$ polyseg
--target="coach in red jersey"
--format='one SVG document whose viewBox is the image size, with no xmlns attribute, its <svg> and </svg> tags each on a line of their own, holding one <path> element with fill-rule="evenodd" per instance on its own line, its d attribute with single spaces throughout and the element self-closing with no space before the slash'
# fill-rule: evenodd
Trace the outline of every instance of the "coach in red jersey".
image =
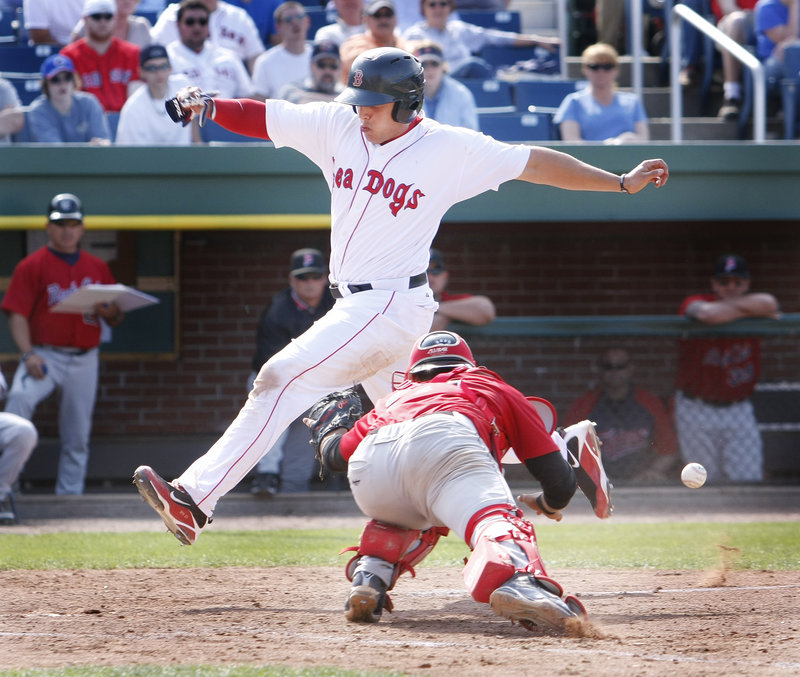
<svg viewBox="0 0 800 677">
<path fill-rule="evenodd" d="M 90 92 L 97 97 L 106 112 L 119 112 L 132 91 L 131 83 L 138 80 L 140 50 L 138 46 L 113 36 L 116 3 L 112 0 L 87 0 L 84 6 L 83 16 L 86 27 L 86 36 L 64 47 L 61 52 L 72 60 L 81 79 L 83 91 Z"/>
<path fill-rule="evenodd" d="M 80 314 L 52 313 L 51 308 L 81 287 L 90 284 L 111 284 L 115 281 L 106 263 L 97 257 L 82 251 L 79 246 L 84 230 L 82 204 L 76 195 L 65 193 L 54 196 L 48 208 L 47 244 L 26 257 L 16 266 L 2 303 L 2 309 L 8 317 L 11 334 L 22 355 L 8 397 L 6 411 L 31 420 L 36 406 L 56 389 L 60 391 L 59 414 L 59 432 L 62 444 L 55 492 L 59 494 L 83 494 L 88 457 L 91 423 L 97 388 L 99 343 L 101 338 L 101 318 L 112 328 L 122 323 L 124 315 L 115 303 L 97 304 L 93 313 Z"/>
</svg>

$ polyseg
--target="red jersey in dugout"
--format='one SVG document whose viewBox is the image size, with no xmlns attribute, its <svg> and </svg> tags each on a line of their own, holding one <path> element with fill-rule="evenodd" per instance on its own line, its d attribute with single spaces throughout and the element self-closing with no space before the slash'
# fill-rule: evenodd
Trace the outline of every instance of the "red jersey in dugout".
<svg viewBox="0 0 800 677">
<path fill-rule="evenodd" d="M 437 412 L 458 412 L 468 417 L 499 463 L 508 448 L 513 447 L 520 461 L 544 455 L 559 449 L 546 429 L 542 420 L 523 394 L 502 380 L 497 374 L 483 367 L 459 367 L 451 371 L 437 376 L 425 383 L 405 382 L 400 388 L 378 402 L 373 410 L 364 415 L 349 432 L 342 437 L 340 449 L 344 459 L 349 460 L 359 443 L 372 431 L 383 426 L 414 419 Z"/>
<path fill-rule="evenodd" d="M 96 96 L 106 112 L 119 112 L 128 98 L 128 83 L 138 79 L 140 50 L 138 46 L 114 37 L 107 51 L 101 55 L 88 45 L 85 38 L 80 39 L 62 49 L 61 53 L 71 58 L 82 82 L 81 89 Z"/>
<path fill-rule="evenodd" d="M 689 397 L 700 398 L 709 402 L 723 404 L 738 402 L 745 399 L 751 395 L 760 376 L 761 339 L 744 337 L 717 337 L 713 338 L 681 339 L 679 343 L 676 387 Z M 712 294 L 690 296 L 681 304 L 680 314 L 684 316 L 688 306 L 694 301 L 714 301 L 718 298 Z"/>
<path fill-rule="evenodd" d="M 100 342 L 101 325 L 96 315 L 53 313 L 49 309 L 84 285 L 91 284 L 113 284 L 115 281 L 106 263 L 97 257 L 82 251 L 77 261 L 72 266 L 45 246 L 22 260 L 16 267 L 2 302 L 2 311 L 13 312 L 28 318 L 30 327 L 32 344 L 88 349 L 98 346 Z"/>
</svg>

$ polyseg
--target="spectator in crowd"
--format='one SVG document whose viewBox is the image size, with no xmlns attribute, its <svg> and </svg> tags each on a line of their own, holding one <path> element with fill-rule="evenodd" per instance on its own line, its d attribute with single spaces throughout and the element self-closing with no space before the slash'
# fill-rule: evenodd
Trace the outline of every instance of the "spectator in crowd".
<svg viewBox="0 0 800 677">
<path fill-rule="evenodd" d="M 363 20 L 364 0 L 333 0 L 333 5 L 337 12 L 337 20 L 333 23 L 322 26 L 317 31 L 314 37 L 316 42 L 333 41 L 340 47 L 349 38 L 365 32 L 366 28 Z"/>
<path fill-rule="evenodd" d="M 304 248 L 294 252 L 291 257 L 291 267 L 289 275 L 289 287 L 278 293 L 259 318 L 256 339 L 256 350 L 252 362 L 253 371 L 248 378 L 248 393 L 252 388 L 253 381 L 265 362 L 305 331 L 332 308 L 334 300 L 328 287 L 327 268 L 324 256 L 318 249 Z M 290 425 L 258 464 L 251 488 L 253 494 L 259 496 L 273 495 L 280 490 L 284 492 L 306 491 L 315 469 L 314 451 L 308 443 L 308 433 L 301 416 Z M 292 437 L 297 438 L 297 430 L 304 432 L 300 437 L 302 443 L 284 453 L 287 443 Z"/>
<path fill-rule="evenodd" d="M 753 482 L 763 480 L 762 442 L 750 397 L 760 376 L 761 341 L 755 337 L 722 337 L 681 339 L 679 345 L 675 405 L 675 417 L 681 452 L 685 462 L 700 462 L 707 470 L 709 482 Z M 778 301 L 769 293 L 750 293 L 750 275 L 745 259 L 735 254 L 727 254 L 718 258 L 710 282 L 712 293 L 688 296 L 681 305 L 680 314 L 707 325 L 720 325 L 745 317 L 779 318 Z"/>
<path fill-rule="evenodd" d="M 289 83 L 302 81 L 310 77 L 310 64 L 312 48 L 307 42 L 307 37 L 310 21 L 303 5 L 295 0 L 290 0 L 280 4 L 275 11 L 274 17 L 276 28 L 280 37 L 280 43 L 266 51 L 256 59 L 253 71 L 254 98 L 262 100 L 269 98 L 277 98 L 282 89 Z"/>
<path fill-rule="evenodd" d="M 340 80 L 341 63 L 338 45 L 330 40 L 313 44 L 312 55 L 310 68 L 311 76 L 301 83 L 291 83 L 285 86 L 278 97 L 294 103 L 307 103 L 317 101 L 332 101 L 342 88 Z"/>
<path fill-rule="evenodd" d="M 115 143 L 119 145 L 153 146 L 164 145 L 184 146 L 193 143 L 192 133 L 197 131 L 195 124 L 184 126 L 174 124 L 167 114 L 165 104 L 166 100 L 174 96 L 179 89 L 190 84 L 184 75 L 173 75 L 167 51 L 163 45 L 152 44 L 142 49 L 140 56 L 140 77 L 145 85 L 134 92 L 122 108 L 118 125 Z"/>
<path fill-rule="evenodd" d="M 483 60 L 473 56 L 485 46 L 490 45 L 525 47 L 542 47 L 549 50 L 555 50 L 558 45 L 558 39 L 534 35 L 524 35 L 470 24 L 450 16 L 454 8 L 454 0 L 421 0 L 424 20 L 404 31 L 404 38 L 408 40 L 432 40 L 441 46 L 452 76 L 458 78 L 484 78 L 493 76 L 493 69 Z"/>
<path fill-rule="evenodd" d="M 747 45 L 754 42 L 755 36 L 753 11 L 757 0 L 712 0 L 712 8 L 717 18 L 717 27 L 724 33 L 740 45 Z M 735 120 L 739 118 L 742 98 L 742 68 L 741 63 L 725 50 L 721 50 L 723 77 L 723 94 L 724 100 L 717 117 L 727 120 Z"/>
<path fill-rule="evenodd" d="M 81 19 L 85 0 L 23 0 L 23 15 L 25 28 L 28 32 L 29 40 L 32 44 L 48 44 L 65 45 L 69 43 L 71 38 L 71 33 L 77 22 Z"/>
<path fill-rule="evenodd" d="M 453 321 L 479 326 L 485 325 L 493 321 L 495 317 L 495 308 L 493 302 L 487 297 L 482 295 L 460 294 L 453 294 L 446 290 L 449 280 L 449 273 L 446 269 L 442 252 L 437 249 L 431 249 L 429 266 L 427 272 L 429 285 L 439 306 L 434 316 L 431 331 L 444 329 Z"/>
<path fill-rule="evenodd" d="M 177 22 L 179 39 L 167 44 L 168 57 L 175 73 L 183 73 L 192 84 L 208 91 L 216 91 L 221 96 L 228 98 L 239 98 L 251 96 L 253 91 L 253 85 L 247 70 L 237 55 L 230 50 L 219 46 L 209 40 L 209 12 L 204 0 L 185 0 L 178 9 Z"/>
<path fill-rule="evenodd" d="M 433 42 L 424 40 L 417 43 L 411 43 L 408 48 L 421 62 L 425 71 L 424 108 L 426 116 L 444 124 L 466 127 L 478 131 L 479 129 L 476 104 L 473 95 L 466 86 L 452 78 L 446 72 L 446 65 L 441 47 Z"/>
<path fill-rule="evenodd" d="M 15 88 L 9 81 L 4 78 L 0 77 L 0 146 L 11 144 L 11 135 L 20 131 L 24 125 L 24 113 L 20 108 L 21 102 Z"/>
<path fill-rule="evenodd" d="M 113 35 L 121 40 L 137 45 L 141 49 L 151 43 L 150 32 L 152 26 L 149 20 L 145 17 L 134 14 L 140 0 L 116 0 L 116 13 L 114 17 L 112 31 Z M 71 42 L 86 36 L 86 26 L 85 21 L 82 17 L 71 34 Z"/>
<path fill-rule="evenodd" d="M 612 482 L 627 480 L 653 482 L 667 479 L 669 470 L 674 469 L 678 458 L 676 434 L 664 403 L 658 396 L 644 389 L 634 386 L 634 366 L 628 352 L 621 348 L 610 348 L 603 353 L 600 364 L 600 384 L 579 398 L 568 411 L 563 424 L 568 426 L 585 419 L 593 421 L 602 444 L 602 458 L 607 473 Z"/>
<path fill-rule="evenodd" d="M 116 8 L 115 0 L 87 0 L 84 6 L 83 17 L 86 23 L 86 36 L 64 47 L 60 52 L 72 60 L 82 82 L 82 89 L 96 96 L 106 112 L 119 112 L 138 81 L 139 61 L 139 47 L 116 37 L 113 33 Z"/>
<path fill-rule="evenodd" d="M 80 249 L 80 240 L 84 231 L 82 204 L 74 194 L 64 193 L 53 197 L 48 207 L 47 244 L 23 259 L 14 270 L 1 306 L 8 318 L 11 335 L 22 355 L 8 397 L 6 411 L 31 420 L 36 406 L 55 391 L 59 391 L 59 431 L 62 445 L 55 494 L 83 494 L 88 459 L 92 417 L 97 389 L 101 322 L 116 328 L 123 320 L 124 314 L 114 302 L 95 304 L 91 312 L 80 314 L 50 312 L 55 305 L 87 284 L 114 284 L 114 278 L 104 261 Z"/>
<path fill-rule="evenodd" d="M 342 62 L 342 78 L 345 83 L 351 66 L 356 57 L 367 50 L 379 47 L 396 47 L 402 49 L 407 49 L 406 41 L 402 38 L 397 30 L 397 19 L 394 3 L 390 0 L 372 0 L 365 6 L 364 15 L 365 32 L 351 37 L 343 43 L 340 49 Z"/>
<path fill-rule="evenodd" d="M 800 0 L 758 0 L 755 10 L 756 32 L 756 55 L 764 64 L 768 92 L 775 92 L 779 90 L 781 80 L 784 76 L 784 50 L 787 46 L 800 44 Z"/>
<path fill-rule="evenodd" d="M 498 11 L 508 9 L 510 4 L 511 0 L 455 0 L 455 10 L 473 10 Z"/>
<path fill-rule="evenodd" d="M 256 27 L 258 34 L 265 45 L 273 45 L 279 42 L 274 20 L 274 11 L 282 0 L 225 0 L 231 5 L 244 9 L 252 19 Z"/>
<path fill-rule="evenodd" d="M 245 10 L 220 0 L 201 0 L 209 12 L 209 39 L 214 46 L 226 48 L 236 53 L 240 59 L 246 63 L 249 72 L 251 72 L 256 59 L 265 49 L 254 22 Z M 151 32 L 152 42 L 167 45 L 179 39 L 178 22 L 179 9 L 192 0 L 182 0 L 182 2 L 169 4 L 161 14 Z"/>
<path fill-rule="evenodd" d="M 15 414 L 0 411 L 0 526 L 14 525 L 19 521 L 13 496 L 13 488 L 27 460 L 33 451 L 38 441 L 38 434 L 36 428 L 30 421 Z M 4 399 L 7 389 L 7 382 L 0 371 L 0 400 Z"/>
<path fill-rule="evenodd" d="M 562 141 L 602 141 L 608 144 L 649 141 L 649 126 L 647 116 L 641 101 L 634 93 L 618 91 L 616 82 L 619 72 L 617 51 L 610 45 L 597 43 L 586 48 L 582 55 L 582 71 L 589 82 L 588 86 L 565 97 L 554 117 L 554 121 L 559 127 Z"/>
<path fill-rule="evenodd" d="M 90 143 L 94 145 L 109 145 L 111 141 L 110 131 L 101 105 L 96 97 L 88 92 L 76 91 L 78 79 L 73 63 L 69 58 L 61 54 L 54 54 L 47 58 L 42 65 L 42 94 L 32 102 L 26 114 L 28 127 L 32 142 L 49 143 Z"/>
</svg>

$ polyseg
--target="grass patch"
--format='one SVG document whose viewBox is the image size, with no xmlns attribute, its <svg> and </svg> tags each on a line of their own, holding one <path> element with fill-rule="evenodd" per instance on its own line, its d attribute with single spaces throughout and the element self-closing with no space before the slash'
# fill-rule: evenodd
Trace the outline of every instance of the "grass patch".
<svg viewBox="0 0 800 677">
<path fill-rule="evenodd" d="M 209 567 L 337 566 L 346 563 L 349 554 L 338 555 L 343 548 L 358 544 L 359 529 L 251 531 L 211 531 L 205 532 L 196 546 L 181 547 L 169 533 L 54 533 L 33 535 L 7 534 L 0 536 L 0 570 L 25 569 L 89 569 Z M 719 545 L 739 550 L 731 560 L 732 568 L 747 569 L 800 570 L 800 551 L 797 546 L 800 522 L 752 523 L 700 523 L 616 524 L 605 522 L 585 525 L 539 524 L 537 530 L 542 557 L 549 568 L 624 568 L 705 569 L 719 561 Z M 459 566 L 470 552 L 463 542 L 453 535 L 441 540 L 422 566 Z"/>
</svg>

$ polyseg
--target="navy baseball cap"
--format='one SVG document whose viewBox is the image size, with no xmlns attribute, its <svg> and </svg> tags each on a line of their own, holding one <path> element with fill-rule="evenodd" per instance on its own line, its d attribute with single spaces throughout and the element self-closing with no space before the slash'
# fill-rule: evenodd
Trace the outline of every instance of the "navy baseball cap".
<svg viewBox="0 0 800 677">
<path fill-rule="evenodd" d="M 750 276 L 747 264 L 744 258 L 738 255 L 732 254 L 727 254 L 721 256 L 717 261 L 714 270 L 714 278 L 731 277 L 749 278 Z"/>
<path fill-rule="evenodd" d="M 327 273 L 327 266 L 324 256 L 321 251 L 311 248 L 304 248 L 295 251 L 291 257 L 291 276 L 297 276 L 309 273 L 318 273 L 323 274 Z"/>
<path fill-rule="evenodd" d="M 444 272 L 446 269 L 442 252 L 437 249 L 430 249 L 430 258 L 428 272 L 436 274 Z"/>
<path fill-rule="evenodd" d="M 334 58 L 340 61 L 340 51 L 338 45 L 332 41 L 322 41 L 313 45 L 312 52 L 312 60 L 316 60 L 319 58 Z"/>
<path fill-rule="evenodd" d="M 414 50 L 413 54 L 422 62 L 426 60 L 437 60 L 440 62 L 444 60 L 444 57 L 442 49 L 438 44 L 434 44 L 426 44 Z"/>
<path fill-rule="evenodd" d="M 76 195 L 68 193 L 62 193 L 54 196 L 51 200 L 48 207 L 48 214 L 49 221 L 54 222 L 65 220 L 72 220 L 83 221 L 83 211 L 81 201 Z"/>
<path fill-rule="evenodd" d="M 74 64 L 70 58 L 64 55 L 58 53 L 50 56 L 42 63 L 41 70 L 41 74 L 43 78 L 50 79 L 62 72 L 75 73 L 75 69 Z"/>
<path fill-rule="evenodd" d="M 151 44 L 141 49 L 140 54 L 140 65 L 144 66 L 146 62 L 153 59 L 159 59 L 163 58 L 169 60 L 168 54 L 166 49 L 163 45 L 157 44 Z"/>
</svg>

